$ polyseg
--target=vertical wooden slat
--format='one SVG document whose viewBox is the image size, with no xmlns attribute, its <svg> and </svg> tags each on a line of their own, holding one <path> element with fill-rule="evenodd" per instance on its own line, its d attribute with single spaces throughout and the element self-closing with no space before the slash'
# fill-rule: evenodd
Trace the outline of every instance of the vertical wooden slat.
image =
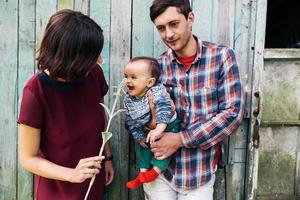
<svg viewBox="0 0 300 200">
<path fill-rule="evenodd" d="M 162 41 L 155 27 L 156 26 L 153 26 L 154 32 L 153 37 L 154 35 L 153 44 L 153 56 L 157 58 L 159 56 L 168 49 L 167 47 Z"/>
<path fill-rule="evenodd" d="M 17 192 L 17 153 L 16 155 L 17 135 L 16 117 L 17 111 L 17 89 L 18 45 L 18 0 L 13 0 L 11 1 L 1 1 L 0 4 L 0 58 L 0 67 L 1 71 L 0 80 L 0 89 L 1 93 L 0 98 L 0 108 L 1 112 L 0 119 L 0 136 L 1 140 L 0 151 L 0 199 L 7 200 L 5 199 L 13 200 L 17 198 L 16 194 Z"/>
<path fill-rule="evenodd" d="M 300 198 L 300 128 L 298 128 L 297 144 L 296 159 L 296 169 L 295 186 L 295 194 L 297 198 Z"/>
<path fill-rule="evenodd" d="M 244 119 L 243 123 L 239 129 L 235 133 L 230 136 L 229 157 L 229 162 L 232 164 L 227 167 L 228 175 L 226 178 L 227 192 L 226 190 L 227 199 L 243 199 L 245 195 L 244 193 L 245 189 L 245 173 L 246 161 L 238 161 L 241 155 L 246 156 L 247 138 L 247 131 L 242 130 L 248 130 L 247 127 L 248 126 L 247 119 Z M 248 63 L 249 63 L 250 48 L 249 41 L 250 37 L 251 17 L 252 6 L 251 1 L 247 0 L 243 0 L 241 1 L 235 1 L 235 10 L 229 11 L 231 13 L 235 13 L 234 18 L 234 28 L 233 47 L 236 53 L 237 61 L 238 59 L 241 78 L 243 83 L 248 83 L 248 72 L 251 67 Z M 233 16 L 231 14 L 230 18 Z"/>
<path fill-rule="evenodd" d="M 252 78 L 251 75 L 252 75 L 251 70 L 252 72 L 251 64 L 252 58 L 249 56 L 253 56 L 251 48 L 253 44 L 251 42 L 251 35 L 254 35 L 254 32 L 251 32 L 251 28 L 252 12 L 251 14 L 252 8 L 252 0 L 243 0 L 241 1 L 236 1 L 235 21 L 234 38 L 234 47 L 236 54 L 240 67 L 240 73 L 243 84 L 246 91 L 246 103 L 245 116 L 250 117 L 249 111 L 250 109 L 250 86 Z"/>
<path fill-rule="evenodd" d="M 110 66 L 112 73 L 110 73 L 110 87 L 118 85 L 123 78 L 123 67 L 128 61 L 130 57 L 131 39 L 131 0 L 112 0 L 111 3 L 111 36 L 110 45 L 111 43 L 110 52 Z M 123 115 L 117 117 L 112 124 L 112 129 L 113 137 L 111 141 L 113 153 L 115 157 L 118 162 L 115 163 L 116 172 L 115 180 L 112 184 L 111 189 L 107 198 L 111 200 L 116 200 L 120 199 L 120 197 L 124 199 L 128 198 L 128 191 L 126 188 L 125 184 L 128 179 L 128 164 L 129 135 L 125 133 L 124 128 L 124 119 Z M 115 97 L 113 92 L 111 88 L 110 94 L 110 98 L 109 102 L 112 104 Z M 123 105 L 121 101 L 118 105 Z"/>
<path fill-rule="evenodd" d="M 155 30 L 153 24 L 150 19 L 149 13 L 150 13 L 149 9 L 152 2 L 151 0 L 144 1 L 136 0 L 132 0 L 132 7 L 132 57 L 139 56 L 153 56 L 153 35 Z M 129 161 L 130 159 L 129 166 L 129 179 L 134 178 L 137 174 L 139 170 L 138 162 L 139 158 L 136 152 L 136 145 L 140 145 L 133 140 L 130 135 L 130 152 Z M 134 200 L 138 200 L 143 199 L 143 191 L 141 186 L 138 190 L 129 190 L 129 199 Z"/>
<path fill-rule="evenodd" d="M 159 56 L 169 48 L 163 43 L 163 41 L 161 39 L 159 34 L 154 24 L 151 20 L 150 17 L 150 10 L 148 7 L 148 12 L 144 14 L 149 17 L 147 18 L 151 21 L 154 32 L 153 30 L 153 56 L 157 58 Z"/>
<path fill-rule="evenodd" d="M 92 0 L 74 0 L 74 10 L 81 11 L 83 13 L 87 15 L 90 15 L 90 2 L 94 1 Z M 102 3 L 106 1 L 104 0 L 102 1 L 96 1 L 99 3 L 95 5 L 99 5 L 104 4 Z M 102 11 L 102 8 L 101 9 Z"/>
<path fill-rule="evenodd" d="M 252 84 L 251 99 L 254 99 L 254 92 L 261 91 L 260 81 L 262 76 L 263 66 L 263 54 L 265 38 L 266 15 L 267 7 L 267 0 L 262 0 L 258 1 L 254 1 L 252 2 L 256 9 L 256 13 L 255 22 L 252 22 L 257 26 L 251 31 L 255 33 L 254 38 L 254 58 L 252 70 L 253 70 L 253 78 Z M 253 147 L 253 143 L 252 139 L 253 133 L 253 126 L 255 122 L 255 118 L 251 112 L 250 114 L 251 118 L 250 133 L 249 138 L 250 140 L 248 146 L 248 156 L 247 179 L 247 190 L 246 199 L 252 200 L 255 199 L 255 195 L 257 187 L 258 161 L 259 161 L 258 156 L 258 150 Z M 254 101 L 252 101 L 251 106 L 253 108 L 256 106 Z"/>
<path fill-rule="evenodd" d="M 90 16 L 94 21 L 100 25 L 103 30 L 104 38 L 104 46 L 101 55 L 104 60 L 104 62 L 101 66 L 104 71 L 105 76 L 107 81 L 109 82 L 110 64 L 110 52 L 111 24 L 111 0 L 100 0 L 102 1 L 94 0 L 90 0 L 90 9 L 89 7 L 90 12 Z"/>
<path fill-rule="evenodd" d="M 231 134 L 229 142 L 228 159 L 228 164 L 226 168 L 226 173 L 227 171 L 226 178 L 226 199 L 231 200 L 231 199 L 236 200 L 240 200 L 244 199 L 245 195 L 245 169 L 247 160 L 246 158 L 247 148 L 246 150 L 247 144 L 248 128 L 249 124 L 247 119 L 244 119 L 242 123 L 236 132 Z"/>
<path fill-rule="evenodd" d="M 57 3 L 57 8 L 58 10 L 65 9 L 73 9 L 73 0 L 58 0 Z"/>
<path fill-rule="evenodd" d="M 35 0 L 30 0 L 26 1 L 20 1 L 19 4 L 19 54 L 18 59 L 19 57 L 18 80 L 18 111 L 22 95 L 23 88 L 28 79 L 33 75 L 34 71 L 35 61 L 34 56 L 35 52 Z M 33 174 L 26 172 L 18 164 L 18 184 L 17 186 L 18 190 L 17 192 L 18 200 L 28 200 L 33 199 Z"/>
<path fill-rule="evenodd" d="M 193 4 L 193 11 L 195 14 L 195 21 L 193 27 L 193 32 L 197 37 L 198 35 L 199 39 L 206 41 L 210 41 L 212 33 L 211 32 L 213 24 L 212 23 L 212 9 L 213 1 L 215 1 L 216 0 L 210 1 L 204 1 L 194 0 L 192 6 Z"/>
<path fill-rule="evenodd" d="M 149 12 L 150 14 L 149 8 L 152 2 L 152 1 L 149 0 L 145 1 L 133 0 L 132 29 L 132 56 L 152 56 L 153 54 L 153 48 L 151 48 L 153 44 L 153 33 L 154 31 L 153 26 L 154 26 L 150 19 Z"/>
<path fill-rule="evenodd" d="M 45 1 L 41 0 L 36 0 L 36 43 L 37 47 L 38 47 L 41 41 L 46 26 L 50 17 L 56 12 L 57 4 L 56 0 L 50 0 L 45 3 Z"/>
<path fill-rule="evenodd" d="M 218 11 L 217 12 L 218 19 L 217 20 L 217 26 L 218 28 L 216 32 L 212 33 L 218 36 L 216 36 L 216 40 L 218 44 L 222 44 L 231 47 L 233 47 L 233 43 L 234 25 L 234 14 L 235 0 L 218 0 L 217 6 L 216 7 Z"/>
</svg>

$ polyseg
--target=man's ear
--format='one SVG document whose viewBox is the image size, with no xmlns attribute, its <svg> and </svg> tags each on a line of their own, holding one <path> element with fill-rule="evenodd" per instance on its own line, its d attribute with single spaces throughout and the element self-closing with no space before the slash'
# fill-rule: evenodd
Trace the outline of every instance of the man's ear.
<svg viewBox="0 0 300 200">
<path fill-rule="evenodd" d="M 195 20 L 195 16 L 193 12 L 191 12 L 188 14 L 187 21 L 192 24 L 193 24 L 194 20 Z"/>
<path fill-rule="evenodd" d="M 157 80 L 153 77 L 148 79 L 148 85 L 147 83 L 148 88 L 152 87 L 152 85 L 153 87 L 156 81 Z"/>
</svg>

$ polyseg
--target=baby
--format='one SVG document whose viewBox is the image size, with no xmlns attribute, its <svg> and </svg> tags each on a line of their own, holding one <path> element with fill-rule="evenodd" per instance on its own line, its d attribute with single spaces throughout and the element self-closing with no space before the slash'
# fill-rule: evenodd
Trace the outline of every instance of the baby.
<svg viewBox="0 0 300 200">
<path fill-rule="evenodd" d="M 160 173 L 166 169 L 171 158 L 167 158 L 163 160 L 156 160 L 149 147 L 149 143 L 153 143 L 162 136 L 163 132 L 179 132 L 179 121 L 175 114 L 172 115 L 171 108 L 171 100 L 164 86 L 157 83 L 160 73 L 159 65 L 156 59 L 149 57 L 135 57 L 129 61 L 124 70 L 124 75 L 126 79 L 126 89 L 127 93 L 124 99 L 124 106 L 126 109 L 126 124 L 130 133 L 139 144 L 138 146 L 140 158 L 139 162 L 140 172 L 137 177 L 126 184 L 127 188 L 134 189 L 144 183 L 150 182 L 156 179 Z M 156 114 L 156 128 L 148 132 L 146 125 L 151 119 L 151 115 L 147 93 L 150 89 L 152 91 Z"/>
</svg>

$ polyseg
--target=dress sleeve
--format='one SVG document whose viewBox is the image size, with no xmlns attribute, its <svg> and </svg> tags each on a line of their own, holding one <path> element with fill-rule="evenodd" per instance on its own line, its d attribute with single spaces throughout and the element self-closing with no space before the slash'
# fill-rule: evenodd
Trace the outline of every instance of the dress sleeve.
<svg viewBox="0 0 300 200">
<path fill-rule="evenodd" d="M 17 122 L 19 124 L 23 124 L 36 128 L 41 129 L 43 125 L 44 118 L 43 109 L 40 102 L 37 99 L 30 87 L 26 86 L 23 91 L 23 94 L 21 103 L 19 116 Z"/>
</svg>

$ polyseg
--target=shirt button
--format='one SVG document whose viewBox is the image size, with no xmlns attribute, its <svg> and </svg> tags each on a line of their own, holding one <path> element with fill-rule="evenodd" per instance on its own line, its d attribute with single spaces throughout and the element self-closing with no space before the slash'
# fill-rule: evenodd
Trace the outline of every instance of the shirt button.
<svg viewBox="0 0 300 200">
<path fill-rule="evenodd" d="M 186 113 L 186 116 L 189 116 L 189 113 Z"/>
<path fill-rule="evenodd" d="M 188 76 L 187 72 L 186 74 L 185 74 L 187 78 Z"/>
</svg>

